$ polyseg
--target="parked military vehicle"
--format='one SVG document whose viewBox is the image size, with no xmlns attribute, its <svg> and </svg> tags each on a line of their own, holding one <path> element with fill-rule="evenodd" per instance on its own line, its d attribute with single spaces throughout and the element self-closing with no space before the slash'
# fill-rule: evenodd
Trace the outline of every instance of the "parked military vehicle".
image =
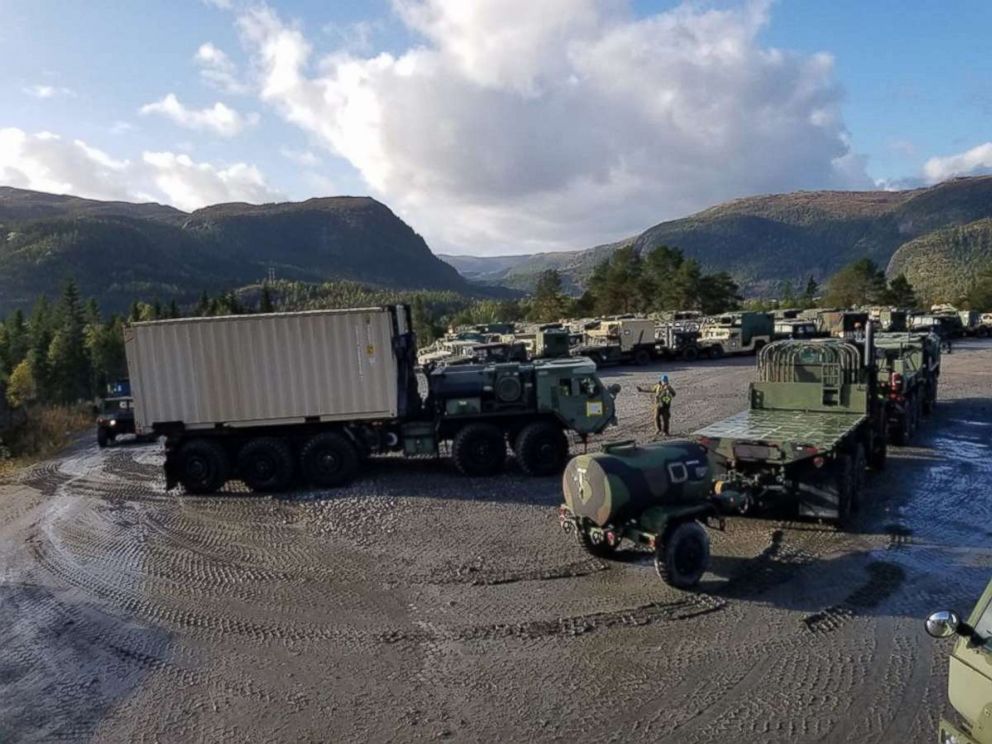
<svg viewBox="0 0 992 744">
<path fill-rule="evenodd" d="M 699 344 L 700 332 L 697 327 L 688 327 L 681 323 L 672 322 L 659 325 L 655 330 L 655 356 L 667 359 L 679 358 L 685 361 L 693 361 L 706 351 Z"/>
<path fill-rule="evenodd" d="M 529 359 L 544 359 L 565 358 L 570 355 L 570 336 L 568 330 L 558 324 L 551 326 L 542 326 L 532 330 L 523 332 L 518 332 L 503 338 L 510 338 L 526 347 Z"/>
<path fill-rule="evenodd" d="M 944 341 L 959 338 L 964 335 L 964 328 L 960 316 L 955 312 L 953 313 L 927 313 L 912 316 L 910 320 L 910 330 L 921 332 L 931 332 L 937 335 Z"/>
<path fill-rule="evenodd" d="M 817 328 L 816 323 L 810 320 L 796 319 L 776 319 L 774 326 L 774 340 L 793 339 L 808 339 L 822 337 L 823 335 Z"/>
<path fill-rule="evenodd" d="M 103 399 L 96 422 L 98 447 L 104 448 L 114 443 L 118 436 L 130 435 L 135 433 L 135 421 L 132 397 L 112 397 Z"/>
<path fill-rule="evenodd" d="M 297 477 L 317 487 L 339 486 L 355 477 L 367 455 L 386 453 L 437 456 L 441 442 L 451 442 L 451 458 L 462 473 L 473 476 L 492 475 L 503 469 L 509 441 L 524 472 L 535 475 L 550 474 L 565 464 L 569 430 L 584 439 L 615 421 L 614 397 L 619 387 L 606 388 L 596 375 L 593 363 L 585 359 L 552 360 L 545 362 L 443 366 L 427 374 L 427 397 L 420 396 L 415 368 L 416 348 L 407 305 L 379 308 L 168 320 L 133 324 L 125 329 L 125 345 L 135 403 L 137 432 L 166 436 L 165 476 L 168 489 L 180 483 L 191 493 L 214 493 L 229 479 L 240 479 L 254 491 L 278 491 L 289 487 Z"/>
<path fill-rule="evenodd" d="M 942 744 L 992 744 L 992 582 L 990 582 L 965 623 L 952 609 L 934 612 L 926 620 L 925 627 L 928 634 L 936 638 L 956 637 L 948 668 L 948 700 L 960 718 L 957 723 L 941 717 L 938 741 Z"/>
<path fill-rule="evenodd" d="M 989 336 L 992 331 L 992 327 L 983 321 L 983 314 L 977 311 L 969 310 L 957 312 L 962 322 L 962 330 L 965 335 L 983 338 Z"/>
<path fill-rule="evenodd" d="M 708 319 L 702 324 L 699 342 L 700 352 L 712 358 L 719 358 L 725 355 L 732 355 L 757 353 L 763 347 L 773 341 L 774 331 L 774 319 L 771 313 L 752 312 L 726 314 Z"/>
<path fill-rule="evenodd" d="M 872 307 L 868 312 L 870 320 L 876 324 L 876 330 L 883 332 L 906 332 L 909 328 L 908 324 L 909 314 L 907 311 L 888 307 Z"/>
<path fill-rule="evenodd" d="M 852 340 L 856 338 L 859 334 L 863 334 L 869 319 L 869 313 L 862 311 L 841 310 L 837 311 L 825 311 L 820 313 L 817 318 L 817 328 L 824 334 L 831 337 Z"/>
<path fill-rule="evenodd" d="M 573 356 L 589 357 L 599 365 L 631 363 L 642 365 L 650 363 L 656 356 L 655 321 L 647 318 L 626 318 L 605 319 L 586 331 L 583 341 L 570 351 Z"/>
<path fill-rule="evenodd" d="M 864 487 L 867 467 L 882 468 L 886 457 L 886 410 L 878 395 L 876 353 L 870 328 L 863 343 L 856 344 L 838 339 L 786 340 L 771 343 L 758 354 L 757 380 L 750 384 L 748 410 L 699 430 L 692 436 L 710 452 L 715 470 L 715 493 L 727 494 L 745 510 L 779 501 L 797 505 L 799 515 L 844 523 L 856 508 Z"/>
<path fill-rule="evenodd" d="M 698 583 L 709 563 L 709 539 L 704 527 L 717 517 L 717 506 L 711 498 L 711 472 L 705 448 L 691 441 L 673 441 L 643 445 L 627 442 L 606 445 L 600 453 L 578 455 L 569 462 L 563 476 L 564 504 L 558 509 L 562 529 L 573 535 L 585 550 L 597 557 L 608 558 L 614 554 L 625 539 L 655 550 L 655 566 L 660 578 L 674 586 L 685 589 Z"/>
<path fill-rule="evenodd" d="M 931 334 L 904 333 L 882 333 L 874 335 L 879 354 L 878 377 L 878 392 L 885 406 L 889 440 L 894 445 L 905 445 L 912 439 L 923 417 L 933 411 L 936 402 L 940 368 L 940 340 Z"/>
</svg>

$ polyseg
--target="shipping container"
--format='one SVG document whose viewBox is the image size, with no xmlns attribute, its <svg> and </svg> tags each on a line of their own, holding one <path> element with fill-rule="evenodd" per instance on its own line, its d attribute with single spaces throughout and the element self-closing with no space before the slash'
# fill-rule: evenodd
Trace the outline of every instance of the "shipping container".
<svg viewBox="0 0 992 744">
<path fill-rule="evenodd" d="M 401 416 L 398 366 L 393 341 L 406 317 L 390 308 L 357 309 L 168 320 L 131 324 L 124 333 L 138 432 L 176 424 L 188 429 L 288 424 L 325 421 L 389 419 Z"/>
</svg>

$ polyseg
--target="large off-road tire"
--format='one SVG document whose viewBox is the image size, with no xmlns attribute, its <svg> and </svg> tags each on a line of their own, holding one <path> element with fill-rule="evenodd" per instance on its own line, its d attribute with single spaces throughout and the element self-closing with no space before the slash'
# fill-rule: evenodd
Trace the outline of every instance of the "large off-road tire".
<svg viewBox="0 0 992 744">
<path fill-rule="evenodd" d="M 646 366 L 651 362 L 652 358 L 650 352 L 645 349 L 637 349 L 633 356 L 633 361 L 636 366 Z"/>
<path fill-rule="evenodd" d="M 292 452 L 286 442 L 273 437 L 263 437 L 250 440 L 239 450 L 237 461 L 238 475 L 253 492 L 276 492 L 286 490 L 292 483 L 294 472 L 294 461 Z"/>
<path fill-rule="evenodd" d="M 452 444 L 452 457 L 456 466 L 461 473 L 468 476 L 490 476 L 501 472 L 504 466 L 506 457 L 506 445 L 502 431 L 496 426 L 486 423 L 474 423 L 466 426 L 457 433 Z"/>
<path fill-rule="evenodd" d="M 104 427 L 99 427 L 97 431 L 97 442 L 99 448 L 104 448 L 108 446 L 111 440 L 108 432 Z"/>
<path fill-rule="evenodd" d="M 582 548 L 589 554 L 597 558 L 608 559 L 614 556 L 619 546 L 619 541 L 611 545 L 606 539 L 598 543 L 594 542 L 587 529 L 581 525 L 576 525 L 574 533 L 577 543 Z"/>
<path fill-rule="evenodd" d="M 715 344 L 708 349 L 708 355 L 710 359 L 719 359 L 723 357 L 724 353 L 723 347 L 719 344 Z"/>
<path fill-rule="evenodd" d="M 682 589 L 687 589 L 697 585 L 709 566 L 710 554 L 709 538 L 704 528 L 697 520 L 680 522 L 668 528 L 661 542 L 657 547 L 654 560 L 656 570 L 660 578 L 671 586 Z"/>
<path fill-rule="evenodd" d="M 868 458 L 869 466 L 873 471 L 880 471 L 884 469 L 887 461 L 888 436 L 887 423 L 887 416 L 881 428 L 882 435 L 877 434 L 874 438 L 874 448 L 870 453 Z"/>
<path fill-rule="evenodd" d="M 524 473 L 531 476 L 546 476 L 560 472 L 564 466 L 568 456 L 568 440 L 559 426 L 549 422 L 536 422 L 525 426 L 515 439 L 514 450 L 519 466 Z"/>
<path fill-rule="evenodd" d="M 681 353 L 681 360 L 688 362 L 692 362 L 697 360 L 699 356 L 699 353 L 697 348 L 693 346 L 689 346 L 684 348 Z"/>
<path fill-rule="evenodd" d="M 216 492 L 224 485 L 228 478 L 230 466 L 226 452 L 219 443 L 206 439 L 193 439 L 183 445 L 178 454 L 178 463 L 179 481 L 187 492 L 193 494 L 207 494 Z"/>
<path fill-rule="evenodd" d="M 303 476 L 309 484 L 319 488 L 330 488 L 347 484 L 355 477 L 360 465 L 360 455 L 350 440 L 339 432 L 326 432 L 312 436 L 303 447 L 300 454 L 300 463 Z"/>
<path fill-rule="evenodd" d="M 832 465 L 831 481 L 830 486 L 837 498 L 837 513 L 836 522 L 838 526 L 846 526 L 850 521 L 853 512 L 856 495 L 856 484 L 854 458 L 848 454 L 841 454 Z"/>
<path fill-rule="evenodd" d="M 856 447 L 853 457 L 853 476 L 854 474 L 851 502 L 851 513 L 857 513 L 860 509 L 862 501 L 867 490 L 868 482 L 868 464 L 866 455 L 864 445 L 860 444 Z"/>
</svg>

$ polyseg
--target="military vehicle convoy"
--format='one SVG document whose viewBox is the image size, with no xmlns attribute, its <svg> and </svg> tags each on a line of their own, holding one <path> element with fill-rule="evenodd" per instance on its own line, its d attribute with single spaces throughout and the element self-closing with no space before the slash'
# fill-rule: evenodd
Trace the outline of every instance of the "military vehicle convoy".
<svg viewBox="0 0 992 744">
<path fill-rule="evenodd" d="M 630 441 L 606 445 L 601 453 L 578 455 L 569 462 L 563 476 L 564 504 L 558 509 L 561 528 L 573 536 L 588 553 L 601 558 L 611 557 L 625 539 L 655 550 L 654 562 L 657 573 L 666 582 L 679 588 L 688 588 L 697 584 L 707 569 L 710 555 L 709 540 L 704 525 L 717 518 L 717 505 L 712 498 L 712 480 L 706 449 L 691 440 L 641 445 Z"/>
<path fill-rule="evenodd" d="M 750 384 L 748 410 L 695 432 L 693 438 L 710 452 L 714 469 L 714 492 L 741 504 L 741 511 L 783 500 L 797 505 L 799 515 L 844 523 L 856 509 L 868 468 L 878 469 L 884 466 L 887 448 L 885 407 L 879 396 L 877 359 L 871 329 L 862 343 L 831 339 L 777 341 L 763 348 L 758 357 L 757 380 Z"/>
<path fill-rule="evenodd" d="M 619 387 L 605 388 L 588 359 L 567 359 L 533 363 L 471 364 L 437 368 L 427 375 L 427 395 L 422 399 L 415 370 L 416 346 L 408 306 L 152 321 L 126 327 L 125 346 L 134 400 L 137 433 L 165 435 L 165 470 L 167 489 L 181 483 L 190 494 L 216 492 L 230 479 L 240 479 L 254 491 L 280 491 L 300 480 L 321 488 L 345 484 L 358 473 L 367 455 L 392 452 L 436 456 L 442 442 L 451 442 L 451 456 L 460 472 L 472 476 L 494 475 L 504 467 L 509 442 L 523 471 L 533 475 L 548 475 L 563 466 L 568 452 L 567 431 L 586 439 L 615 421 L 614 397 Z"/>
<path fill-rule="evenodd" d="M 928 634 L 936 638 L 957 637 L 950 658 L 948 669 L 948 700 L 961 719 L 961 723 L 954 723 L 942 717 L 939 723 L 939 743 L 944 744 L 992 744 L 992 582 L 990 582 L 965 623 L 956 612 L 949 610 L 934 612 L 926 620 L 925 627 Z"/>
</svg>

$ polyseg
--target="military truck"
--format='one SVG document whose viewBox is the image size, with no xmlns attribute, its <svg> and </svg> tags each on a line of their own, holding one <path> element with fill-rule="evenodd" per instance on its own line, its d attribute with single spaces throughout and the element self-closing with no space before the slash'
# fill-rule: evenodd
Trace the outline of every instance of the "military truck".
<svg viewBox="0 0 992 744">
<path fill-rule="evenodd" d="M 706 450 L 695 442 L 679 441 L 641 445 L 628 441 L 606 445 L 601 453 L 578 455 L 567 464 L 563 477 L 564 503 L 558 508 L 561 528 L 576 539 L 581 547 L 596 557 L 608 558 L 614 555 L 624 539 L 654 550 L 655 569 L 662 580 L 681 589 L 697 585 L 709 563 L 709 539 L 703 525 L 722 527 L 717 504 L 711 497 L 711 473 Z"/>
<path fill-rule="evenodd" d="M 887 446 L 885 408 L 878 396 L 876 353 L 870 328 L 862 344 L 837 339 L 779 340 L 763 348 L 758 357 L 757 380 L 749 385 L 749 408 L 739 414 L 696 431 L 692 437 L 710 452 L 715 470 L 715 493 L 732 495 L 744 511 L 779 501 L 796 506 L 801 516 L 844 523 L 856 509 L 865 484 L 867 467 L 878 469 L 884 466 Z"/>
<path fill-rule="evenodd" d="M 817 317 L 817 329 L 826 335 L 837 338 L 852 340 L 863 334 L 869 320 L 869 313 L 864 311 L 839 310 L 835 311 L 822 311 Z"/>
<path fill-rule="evenodd" d="M 910 320 L 910 330 L 921 332 L 932 332 L 939 336 L 943 342 L 964 336 L 964 327 L 960 317 L 957 313 L 926 313 L 912 316 Z"/>
<path fill-rule="evenodd" d="M 992 329 L 983 320 L 983 314 L 977 311 L 968 310 L 958 312 L 962 325 L 964 335 L 982 338 L 987 337 Z"/>
<path fill-rule="evenodd" d="M 793 339 L 808 339 L 822 337 L 823 335 L 817 328 L 816 323 L 810 320 L 806 320 L 796 318 L 792 319 L 776 319 L 774 326 L 774 340 Z"/>
<path fill-rule="evenodd" d="M 137 433 L 164 435 L 166 488 L 182 484 L 189 493 L 212 493 L 231 479 L 240 479 L 254 491 L 278 491 L 290 487 L 298 478 L 316 487 L 334 487 L 351 481 L 368 455 L 391 453 L 438 456 L 442 442 L 451 442 L 451 458 L 462 473 L 473 476 L 493 475 L 503 469 L 509 442 L 524 473 L 547 475 L 563 467 L 568 451 L 567 431 L 584 439 L 615 422 L 614 398 L 619 386 L 604 387 L 589 359 L 570 359 L 533 363 L 482 364 L 441 367 L 427 374 L 427 396 L 422 398 L 415 369 L 416 347 L 408 305 L 386 307 L 168 320 L 132 324 L 125 329 L 125 347 L 134 397 Z"/>
<path fill-rule="evenodd" d="M 700 350 L 711 358 L 719 358 L 725 355 L 754 354 L 774 339 L 774 319 L 772 313 L 752 312 L 726 314 L 708 319 L 702 323 L 699 342 Z"/>
<path fill-rule="evenodd" d="M 704 352 L 700 345 L 700 332 L 697 327 L 676 322 L 660 324 L 655 330 L 655 356 L 668 359 L 678 358 L 687 361 L 693 361 L 700 357 Z"/>
<path fill-rule="evenodd" d="M 530 359 L 542 359 L 565 358 L 570 355 L 570 336 L 568 330 L 557 324 L 542 326 L 522 332 L 516 332 L 511 335 L 503 336 L 504 340 L 511 340 L 523 344 L 526 349 Z"/>
<path fill-rule="evenodd" d="M 889 441 L 896 445 L 907 445 L 914 435 L 923 416 L 932 412 L 936 402 L 940 367 L 940 340 L 931 334 L 908 333 L 880 333 L 875 335 L 875 342 L 879 352 L 878 379 L 878 393 L 885 406 Z"/>
<path fill-rule="evenodd" d="M 906 332 L 908 329 L 908 322 L 909 314 L 907 311 L 886 307 L 876 307 L 869 310 L 869 319 L 877 324 L 877 330 L 884 332 Z"/>
<path fill-rule="evenodd" d="M 992 744 L 992 582 L 990 582 L 965 623 L 956 611 L 948 610 L 934 612 L 926 620 L 925 627 L 928 634 L 935 638 L 956 637 L 948 668 L 948 699 L 961 721 L 952 722 L 943 716 L 939 723 L 939 743 L 944 744 Z"/>
<path fill-rule="evenodd" d="M 600 365 L 631 363 L 642 365 L 650 363 L 656 356 L 655 333 L 655 321 L 647 318 L 623 317 L 625 318 L 604 319 L 596 326 L 586 330 L 583 342 L 571 349 L 572 356 L 588 357 Z"/>
<path fill-rule="evenodd" d="M 118 437 L 135 433 L 135 422 L 132 397 L 109 397 L 102 401 L 96 421 L 98 447 L 104 448 L 114 443 Z"/>
</svg>

